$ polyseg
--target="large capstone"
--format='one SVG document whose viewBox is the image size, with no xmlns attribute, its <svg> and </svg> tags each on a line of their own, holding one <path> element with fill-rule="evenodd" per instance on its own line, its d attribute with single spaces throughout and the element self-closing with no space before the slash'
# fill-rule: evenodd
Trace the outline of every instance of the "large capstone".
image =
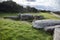
<svg viewBox="0 0 60 40">
<path fill-rule="evenodd" d="M 33 21 L 32 24 L 34 28 L 43 28 L 51 26 L 60 25 L 60 20 L 35 20 L 37 21 Z"/>
</svg>

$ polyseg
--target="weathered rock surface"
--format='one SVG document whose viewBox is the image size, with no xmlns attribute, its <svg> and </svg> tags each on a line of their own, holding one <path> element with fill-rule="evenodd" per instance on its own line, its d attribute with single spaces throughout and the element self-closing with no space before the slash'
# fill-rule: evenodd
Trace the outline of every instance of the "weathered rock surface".
<svg viewBox="0 0 60 40">
<path fill-rule="evenodd" d="M 44 30 L 52 34 L 54 33 L 55 28 L 60 28 L 60 25 L 55 25 L 57 26 L 53 26 L 45 27 Z"/>
<path fill-rule="evenodd" d="M 37 20 L 45 19 L 42 15 L 38 16 L 36 16 L 38 15 L 34 16 L 31 14 L 19 14 L 18 16 L 20 20 L 25 20 L 23 21 L 32 20 L 33 22 L 34 19 Z"/>
<path fill-rule="evenodd" d="M 51 26 L 60 25 L 60 20 L 35 20 L 37 21 L 33 21 L 32 24 L 34 28 L 43 28 Z"/>
<path fill-rule="evenodd" d="M 35 19 L 36 20 L 40 20 L 45 18 L 41 15 L 39 16 L 34 16 L 31 14 L 23 14 L 21 13 L 16 16 L 12 16 L 4 17 L 5 19 L 9 18 L 7 19 L 12 19 L 16 20 L 16 19 L 24 21 L 33 21 Z"/>
<path fill-rule="evenodd" d="M 23 21 L 32 20 L 34 19 L 33 15 L 29 14 L 21 14 L 19 18 L 21 19 L 19 20 L 25 20 Z"/>
<path fill-rule="evenodd" d="M 20 14 L 17 16 L 13 16 L 3 17 L 6 19 L 12 19 L 16 20 L 16 19 L 24 21 L 31 20 L 35 19 L 34 18 L 33 15 L 29 14 Z"/>
<path fill-rule="evenodd" d="M 55 28 L 53 39 L 54 40 L 60 40 L 60 28 Z"/>
</svg>

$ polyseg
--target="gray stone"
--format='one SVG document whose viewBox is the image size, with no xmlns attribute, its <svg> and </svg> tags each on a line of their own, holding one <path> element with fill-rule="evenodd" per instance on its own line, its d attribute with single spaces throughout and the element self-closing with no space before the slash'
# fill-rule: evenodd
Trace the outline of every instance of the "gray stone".
<svg viewBox="0 0 60 40">
<path fill-rule="evenodd" d="M 54 40 L 60 40 L 60 28 L 55 28 L 53 39 Z"/>
<path fill-rule="evenodd" d="M 53 31 L 55 27 L 53 26 L 48 26 L 50 27 L 45 27 L 44 30 L 47 31 Z"/>
<path fill-rule="evenodd" d="M 37 21 L 33 21 L 32 24 L 34 28 L 44 28 L 50 26 L 60 25 L 60 20 L 35 20 Z"/>
<path fill-rule="evenodd" d="M 59 28 L 60 26 L 60 25 L 55 25 L 57 26 L 52 26 L 44 27 L 44 29 L 45 31 L 50 33 L 53 34 L 54 33 L 54 29 L 57 28 Z"/>
<path fill-rule="evenodd" d="M 29 14 L 20 14 L 19 16 L 20 20 L 26 21 L 29 20 L 33 20 L 34 19 L 33 15 Z"/>
</svg>

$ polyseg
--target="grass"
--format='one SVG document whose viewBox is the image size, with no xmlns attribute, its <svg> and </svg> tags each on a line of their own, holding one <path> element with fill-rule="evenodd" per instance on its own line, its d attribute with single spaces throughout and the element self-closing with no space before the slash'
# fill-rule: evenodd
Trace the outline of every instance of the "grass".
<svg viewBox="0 0 60 40">
<path fill-rule="evenodd" d="M 31 23 L 23 21 L 15 21 L 8 19 L 2 19 L 3 17 L 8 16 L 17 16 L 17 13 L 0 13 L 0 40 L 52 40 L 52 36 L 48 33 L 47 33 L 43 30 L 37 30 L 33 28 L 32 27 Z M 36 15 L 42 15 L 47 19 L 56 19 L 60 20 L 60 18 L 58 18 L 53 15 L 49 13 L 30 13 L 35 16 Z"/>
<path fill-rule="evenodd" d="M 55 16 L 50 13 L 42 13 L 39 15 L 43 15 L 46 19 L 56 19 L 60 20 L 60 18 L 59 18 Z"/>
<path fill-rule="evenodd" d="M 42 30 L 37 30 L 31 27 L 33 26 L 29 23 L 24 21 L 16 21 L 5 19 L 0 19 L 0 40 L 52 40 L 52 36 L 44 31 Z"/>
<path fill-rule="evenodd" d="M 17 16 L 19 14 L 17 13 L 0 13 L 0 19 L 1 17 L 10 16 Z"/>
</svg>

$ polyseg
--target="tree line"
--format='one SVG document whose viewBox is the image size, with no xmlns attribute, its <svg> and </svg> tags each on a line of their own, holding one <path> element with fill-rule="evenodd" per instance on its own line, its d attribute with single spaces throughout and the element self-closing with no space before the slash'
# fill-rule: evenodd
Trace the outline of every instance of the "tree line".
<svg viewBox="0 0 60 40">
<path fill-rule="evenodd" d="M 34 12 L 35 13 L 39 11 L 36 9 L 36 8 L 28 6 L 25 8 L 24 7 L 20 5 L 15 2 L 11 1 L 5 1 L 1 3 L 0 4 L 0 12 L 19 12 L 23 13 L 30 12 Z"/>
</svg>

